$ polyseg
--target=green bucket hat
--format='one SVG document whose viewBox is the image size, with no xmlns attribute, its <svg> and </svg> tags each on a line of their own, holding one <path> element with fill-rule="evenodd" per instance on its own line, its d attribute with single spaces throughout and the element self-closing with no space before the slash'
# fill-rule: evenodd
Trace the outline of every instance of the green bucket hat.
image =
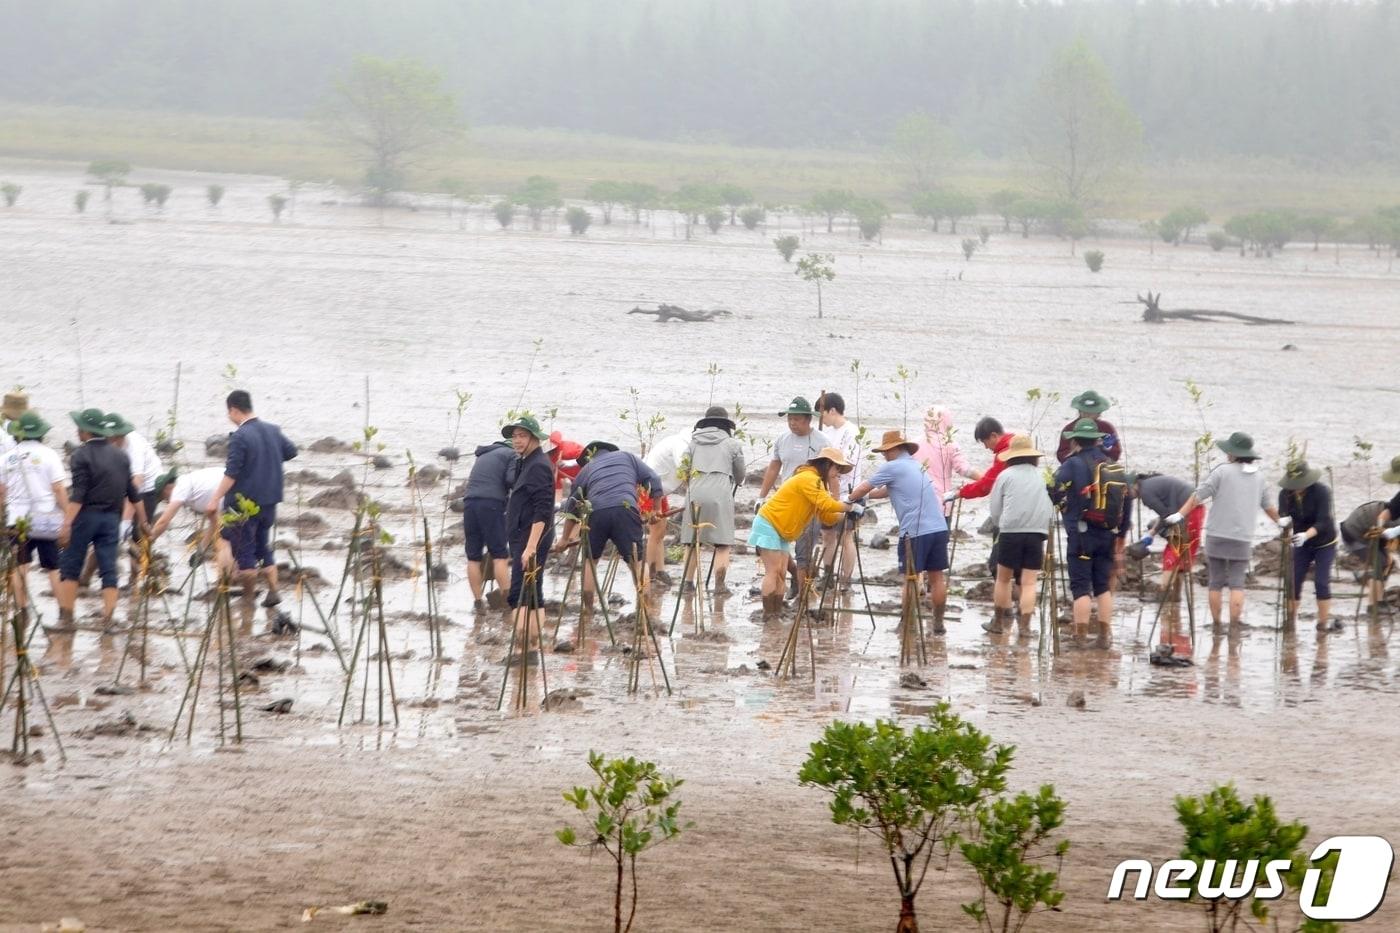
<svg viewBox="0 0 1400 933">
<path fill-rule="evenodd" d="M 70 417 L 81 431 L 97 436 L 104 437 L 110 436 L 106 415 L 100 409 L 90 408 L 80 411 L 70 411 Z"/>
<path fill-rule="evenodd" d="M 511 439 L 513 433 L 516 428 L 522 428 L 529 432 L 538 440 L 543 441 L 547 439 L 549 435 L 541 429 L 536 419 L 528 415 L 524 415 L 505 425 L 502 429 L 502 436 L 507 440 Z"/>
<path fill-rule="evenodd" d="M 1215 446 L 1228 455 L 1243 459 L 1258 459 L 1259 455 L 1254 450 L 1252 437 L 1244 432 L 1234 432 L 1226 440 L 1217 442 Z"/>
<path fill-rule="evenodd" d="M 105 420 L 108 430 L 108 436 L 127 436 L 135 431 L 134 425 L 127 421 L 119 414 L 115 412 L 109 412 L 106 416 Z"/>
<path fill-rule="evenodd" d="M 10 434 L 18 440 L 38 440 L 45 436 L 52 426 L 35 411 L 29 410 L 10 422 L 7 429 Z"/>
<path fill-rule="evenodd" d="M 778 412 L 778 416 L 783 417 L 791 415 L 797 415 L 814 416 L 815 413 L 809 401 L 801 396 L 793 398 L 786 410 Z"/>
<path fill-rule="evenodd" d="M 1082 418 L 1075 422 L 1071 430 L 1062 432 L 1062 436 L 1067 439 L 1096 440 L 1106 436 L 1101 432 L 1093 418 Z"/>
<path fill-rule="evenodd" d="M 172 468 L 167 472 L 160 475 L 155 480 L 153 492 L 154 497 L 158 500 L 169 485 L 175 481 L 178 472 L 176 468 Z"/>
<path fill-rule="evenodd" d="M 1392 459 L 1389 470 L 1382 472 L 1381 477 L 1384 482 L 1391 483 L 1400 483 L 1400 455 Z"/>
<path fill-rule="evenodd" d="M 598 440 L 593 440 L 584 445 L 583 449 L 577 460 L 580 464 L 585 464 L 591 461 L 596 454 L 600 452 L 616 452 L 620 450 L 618 446 L 610 442 Z"/>
<path fill-rule="evenodd" d="M 1085 391 L 1074 397 L 1071 401 L 1072 408 L 1078 412 L 1097 415 L 1107 411 L 1110 406 L 1109 401 L 1095 391 L 1091 389 Z"/>
<path fill-rule="evenodd" d="M 1318 482 L 1322 475 L 1322 469 L 1310 468 L 1306 460 L 1298 459 L 1289 462 L 1286 466 L 1284 475 L 1279 482 L 1280 487 L 1286 490 L 1301 490 Z"/>
</svg>

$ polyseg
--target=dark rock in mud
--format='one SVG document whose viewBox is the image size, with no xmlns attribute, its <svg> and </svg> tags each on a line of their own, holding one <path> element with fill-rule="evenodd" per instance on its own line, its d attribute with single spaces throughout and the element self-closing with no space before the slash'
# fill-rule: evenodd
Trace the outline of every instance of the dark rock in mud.
<svg viewBox="0 0 1400 933">
<path fill-rule="evenodd" d="M 884 534 L 876 534 L 871 538 L 870 547 L 875 550 L 889 550 L 892 546 L 890 538 Z"/>
<path fill-rule="evenodd" d="M 714 629 L 708 629 L 698 632 L 693 632 L 683 636 L 688 641 L 707 643 L 721 644 L 730 643 L 732 640 L 728 635 L 721 631 Z"/>
<path fill-rule="evenodd" d="M 578 688 L 566 688 L 553 691 L 546 695 L 541 705 L 543 710 L 555 712 L 576 712 L 584 709 L 582 699 L 591 695 L 591 691 Z"/>
<path fill-rule="evenodd" d="M 989 578 L 978 582 L 967 589 L 964 595 L 968 601 L 983 602 L 991 602 L 993 598 L 993 591 L 994 583 Z"/>
<path fill-rule="evenodd" d="M 292 668 L 292 661 L 285 659 L 281 659 L 270 656 L 264 656 L 253 660 L 249 666 L 251 670 L 260 673 L 284 673 Z"/>
<path fill-rule="evenodd" d="M 315 512 L 302 512 L 290 518 L 287 523 L 292 527 L 307 535 L 314 535 L 324 532 L 328 526 L 327 520 Z"/>
<path fill-rule="evenodd" d="M 965 529 L 957 528 L 950 533 L 950 541 L 966 541 L 971 540 L 972 536 Z"/>
<path fill-rule="evenodd" d="M 161 438 L 155 442 L 154 447 L 156 451 L 160 456 L 168 458 L 175 455 L 183 446 L 183 444 L 168 438 Z"/>
<path fill-rule="evenodd" d="M 434 485 L 445 475 L 445 471 L 431 464 L 416 468 L 413 476 L 408 485 L 417 488 L 424 488 Z"/>
<path fill-rule="evenodd" d="M 914 672 L 906 672 L 900 676 L 899 683 L 900 687 L 906 689 L 921 690 L 928 689 L 928 685 L 926 680 Z"/>
<path fill-rule="evenodd" d="M 349 443 L 336 438 L 327 436 L 313 442 L 306 447 L 309 452 L 321 454 L 338 453 L 351 451 L 354 447 Z"/>
<path fill-rule="evenodd" d="M 437 456 L 449 462 L 456 462 L 460 460 L 461 454 L 458 448 L 449 446 L 439 450 Z"/>
<path fill-rule="evenodd" d="M 287 471 L 284 475 L 284 484 L 288 487 L 294 487 L 299 484 L 310 485 L 326 485 L 328 481 L 323 475 L 308 469 Z"/>
<path fill-rule="evenodd" d="M 133 687 L 116 684 L 103 684 L 95 688 L 94 693 L 101 696 L 127 696 L 134 695 L 136 691 Z"/>
<path fill-rule="evenodd" d="M 1076 690 L 1071 692 L 1068 696 L 1066 705 L 1071 708 L 1080 709 L 1085 709 L 1087 704 L 1085 693 L 1081 690 Z"/>
<path fill-rule="evenodd" d="M 352 511 L 358 508 L 362 497 L 352 489 L 336 486 L 324 490 L 312 498 L 308 504 L 311 508 L 348 510 Z"/>
<path fill-rule="evenodd" d="M 78 732 L 80 737 L 127 737 L 142 733 L 151 733 L 159 731 L 156 727 L 138 722 L 133 713 L 125 711 L 115 719 L 100 723 Z"/>
<path fill-rule="evenodd" d="M 746 474 L 744 484 L 748 486 L 760 487 L 766 470 L 766 465 L 762 468 L 756 468 L 751 470 Z"/>
<path fill-rule="evenodd" d="M 383 470 L 392 468 L 393 464 L 389 457 L 382 455 L 376 455 L 371 459 L 372 466 L 377 470 Z"/>
<path fill-rule="evenodd" d="M 956 575 L 964 579 L 990 579 L 991 573 L 985 562 L 980 562 L 975 564 L 967 565 L 956 571 Z"/>
<path fill-rule="evenodd" d="M 449 578 L 449 574 L 446 565 L 439 563 L 435 563 L 432 567 L 430 575 L 430 579 L 434 582 L 447 582 Z"/>
<path fill-rule="evenodd" d="M 205 453 L 207 457 L 217 459 L 227 457 L 229 440 L 227 434 L 209 436 L 204 442 Z"/>
<path fill-rule="evenodd" d="M 755 666 L 758 671 L 767 671 L 771 670 L 771 664 L 765 660 L 758 660 Z"/>
<path fill-rule="evenodd" d="M 464 512 L 464 501 L 460 498 L 450 500 L 449 507 L 450 511 L 460 514 Z"/>
<path fill-rule="evenodd" d="M 1278 539 L 1272 539 L 1255 546 L 1252 552 L 1252 570 L 1255 576 L 1277 576 L 1281 571 L 1281 563 L 1282 545 Z"/>
<path fill-rule="evenodd" d="M 553 650 L 558 654 L 571 654 L 574 650 L 574 646 L 572 642 L 566 641 L 561 641 L 556 643 Z"/>
<path fill-rule="evenodd" d="M 257 707 L 259 710 L 279 715 L 284 715 L 291 712 L 294 702 L 293 698 L 285 697 L 268 704 Z"/>
</svg>

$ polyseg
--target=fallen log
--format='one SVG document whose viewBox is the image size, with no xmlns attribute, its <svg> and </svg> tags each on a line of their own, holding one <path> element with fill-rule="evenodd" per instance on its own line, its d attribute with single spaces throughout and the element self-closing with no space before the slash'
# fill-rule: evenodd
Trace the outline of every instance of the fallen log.
<svg viewBox="0 0 1400 933">
<path fill-rule="evenodd" d="M 1290 325 L 1294 323 L 1290 320 L 1264 317 L 1228 311 L 1205 309 L 1181 309 L 1165 310 L 1160 307 L 1161 292 L 1154 294 L 1148 291 L 1146 297 L 1140 294 L 1135 301 L 1144 305 L 1142 320 L 1147 323 L 1164 323 L 1171 320 L 1180 320 L 1209 323 L 1219 320 L 1237 320 L 1251 326 L 1270 325 Z"/>
<path fill-rule="evenodd" d="M 627 314 L 655 315 L 658 323 L 670 320 L 678 320 L 684 322 L 709 322 L 721 317 L 732 316 L 732 312 L 723 309 L 707 310 L 689 310 L 683 307 L 664 304 L 659 304 L 656 309 L 644 309 L 640 307 L 635 307 Z"/>
</svg>

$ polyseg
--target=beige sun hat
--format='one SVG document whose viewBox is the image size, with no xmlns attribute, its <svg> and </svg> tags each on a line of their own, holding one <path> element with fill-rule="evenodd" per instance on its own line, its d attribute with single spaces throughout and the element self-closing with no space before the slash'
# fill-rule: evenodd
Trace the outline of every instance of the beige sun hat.
<svg viewBox="0 0 1400 933">
<path fill-rule="evenodd" d="M 828 460 L 835 464 L 842 474 L 849 473 L 854 469 L 854 465 L 847 461 L 842 452 L 834 447 L 823 447 L 817 455 L 809 459 L 808 464 L 821 460 Z"/>
<path fill-rule="evenodd" d="M 902 447 L 912 455 L 918 450 L 919 443 L 904 438 L 901 432 L 896 430 L 891 430 L 884 432 L 880 445 L 871 449 L 877 453 L 883 453 L 897 447 Z"/>
<path fill-rule="evenodd" d="M 1042 457 L 1047 456 L 1034 447 L 1029 437 L 1022 435 L 1014 435 L 1006 449 L 997 455 L 997 459 L 1003 462 L 1018 458 L 1031 457 Z"/>
</svg>

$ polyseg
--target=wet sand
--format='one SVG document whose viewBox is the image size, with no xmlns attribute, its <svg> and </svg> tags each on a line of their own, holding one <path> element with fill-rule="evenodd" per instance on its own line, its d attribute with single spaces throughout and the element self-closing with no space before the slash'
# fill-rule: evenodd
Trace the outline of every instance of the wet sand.
<svg viewBox="0 0 1400 933">
<path fill-rule="evenodd" d="M 932 643 L 926 691 L 900 687 L 894 619 L 868 621 L 859 594 L 817 637 L 818 679 L 779 682 L 753 668 L 776 661 L 785 631 L 751 621 L 753 557 L 737 556 L 729 598 L 702 638 L 685 612 L 662 651 L 676 694 L 626 696 L 626 663 L 598 629 L 587 652 L 548 656 L 549 687 L 584 693 L 564 711 L 520 715 L 495 712 L 506 639 L 499 617 L 473 615 L 460 561 L 440 590 L 448 664 L 430 663 L 421 575 L 392 583 L 385 600 L 400 698 L 401 727 L 335 726 L 343 677 L 324 639 L 244 641 L 243 663 L 268 655 L 297 665 L 244 695 L 245 745 L 219 752 L 217 701 L 207 682 L 191 742 L 166 743 L 186 678 L 174 635 L 152 634 L 150 685 L 132 696 L 104 696 L 127 638 L 35 641 L 70 763 L 60 768 L 48 735 L 34 739 L 49 760 L 0 774 L 16 812 L 0 862 L 9 892 L 0 931 L 74 915 L 99 930 L 235 930 L 297 927 L 303 907 L 378 898 L 391 904 L 383 919 L 317 918 L 316 925 L 450 929 L 605 929 L 610 895 L 606 862 L 557 845 L 551 833 L 570 818 L 558 792 L 587 778 L 586 751 L 644 755 L 682 777 L 692 832 L 645 859 L 640 928 L 887 930 L 898 913 L 887 863 L 828 821 L 823 794 L 795 783 L 807 746 L 833 716 L 919 716 L 940 697 L 1017 753 L 1014 789 L 1052 781 L 1069 804 L 1065 910 L 1033 921 L 1044 930 L 1198 929 L 1200 916 L 1181 906 L 1105 904 L 1110 868 L 1124 857 L 1168 858 L 1179 848 L 1170 799 L 1229 779 L 1310 825 L 1309 841 L 1347 832 L 1400 838 L 1395 799 L 1393 621 L 1352 623 L 1354 584 L 1337 586 L 1346 633 L 1316 640 L 1306 617 L 1295 636 L 1274 632 L 1273 580 L 1262 576 L 1250 594 L 1249 629 L 1215 638 L 1199 626 L 1196 667 L 1161 671 L 1146 664 L 1155 603 L 1125 589 L 1110 649 L 1042 656 L 1035 645 L 989 644 L 979 627 L 991 607 L 955 592 L 949 638 Z M 203 461 L 202 437 L 228 429 L 218 403 L 233 380 L 252 389 L 260 411 L 303 444 L 328 434 L 353 441 L 365 420 L 363 375 L 370 373 L 369 417 L 394 466 L 367 472 L 358 454 L 305 454 L 293 466 L 324 478 L 348 467 L 387 508 L 396 557 L 421 574 L 406 450 L 421 464 L 453 439 L 455 387 L 473 392 L 456 444 L 489 440 L 506 408 L 551 409 L 570 437 L 628 439 L 628 385 L 674 429 L 688 426 L 710 399 L 709 360 L 720 363 L 714 400 L 743 403 L 754 435 L 772 437 L 776 405 L 827 386 L 855 401 L 851 359 L 875 375 L 861 385 L 862 420 L 878 431 L 903 417 L 890 379 L 898 362 L 920 371 L 909 396 L 952 405 L 965 439 L 977 414 L 995 413 L 1017 428 L 1031 420 L 1024 391 L 1034 385 L 1069 396 L 1090 384 L 1111 398 L 1135 466 L 1186 473 L 1199 422 L 1180 385 L 1189 375 L 1206 388 L 1213 431 L 1251 430 L 1276 473 L 1289 438 L 1308 439 L 1310 460 L 1333 466 L 1343 509 L 1381 491 L 1374 468 L 1349 463 L 1355 434 L 1375 442 L 1377 461 L 1400 449 L 1386 364 L 1397 341 L 1397 277 L 1382 259 L 1348 249 L 1341 262 L 1296 246 L 1271 261 L 1106 240 L 1106 271 L 1095 277 L 1057 241 L 1000 237 L 966 264 L 953 237 L 894 230 L 879 247 L 821 233 L 810 245 L 839 253 L 825 319 L 762 235 L 735 228 L 685 244 L 669 226 L 596 228 L 586 237 L 497 230 L 477 209 L 462 229 L 439 213 L 373 215 L 303 191 L 294 221 L 265 224 L 269 179 L 225 179 L 230 197 L 215 215 L 201 205 L 202 176 L 183 176 L 162 218 L 120 200 L 109 225 L 97 194 L 86 218 L 66 213 L 74 182 L 49 172 L 20 177 L 25 197 L 0 225 L 5 327 L 28 341 L 0 346 L 0 378 L 23 383 L 49 418 L 79 404 L 73 316 L 83 333 L 83 401 L 122 411 L 154 434 L 170 401 L 175 362 L 182 364 L 179 428 L 189 466 Z M 282 528 L 282 545 L 336 584 L 351 512 L 307 507 L 319 486 L 290 487 L 283 523 L 313 510 L 329 523 L 320 533 Z M 1150 286 L 1169 306 L 1215 307 L 1298 319 L 1288 329 L 1139 324 L 1132 296 Z M 973 881 L 958 865 L 931 877 L 919 902 L 928 929 L 961 929 Z M 711 325 L 657 325 L 621 312 L 657 301 L 734 310 L 734 319 Z M 435 535 L 464 463 L 424 495 Z M 150 732 L 84 738 L 127 712 Z M 958 581 L 987 551 L 977 536 L 958 546 Z M 183 592 L 155 614 L 160 629 L 183 617 Z M 889 552 L 864 551 L 870 577 L 890 569 Z M 287 717 L 251 709 L 285 696 L 295 701 Z M 1396 928 L 1391 904 L 1358 929 Z M 1068 416 L 1058 403 L 1038 427 L 1045 438 Z M 308 599 L 283 606 L 301 621 L 317 621 Z M 666 591 L 653 609 L 669 626 L 675 593 Z M 894 587 L 872 587 L 874 603 L 898 599 Z M 984 513 L 967 508 L 962 527 L 974 530 Z M 535 336 L 545 340 L 525 384 Z"/>
</svg>

